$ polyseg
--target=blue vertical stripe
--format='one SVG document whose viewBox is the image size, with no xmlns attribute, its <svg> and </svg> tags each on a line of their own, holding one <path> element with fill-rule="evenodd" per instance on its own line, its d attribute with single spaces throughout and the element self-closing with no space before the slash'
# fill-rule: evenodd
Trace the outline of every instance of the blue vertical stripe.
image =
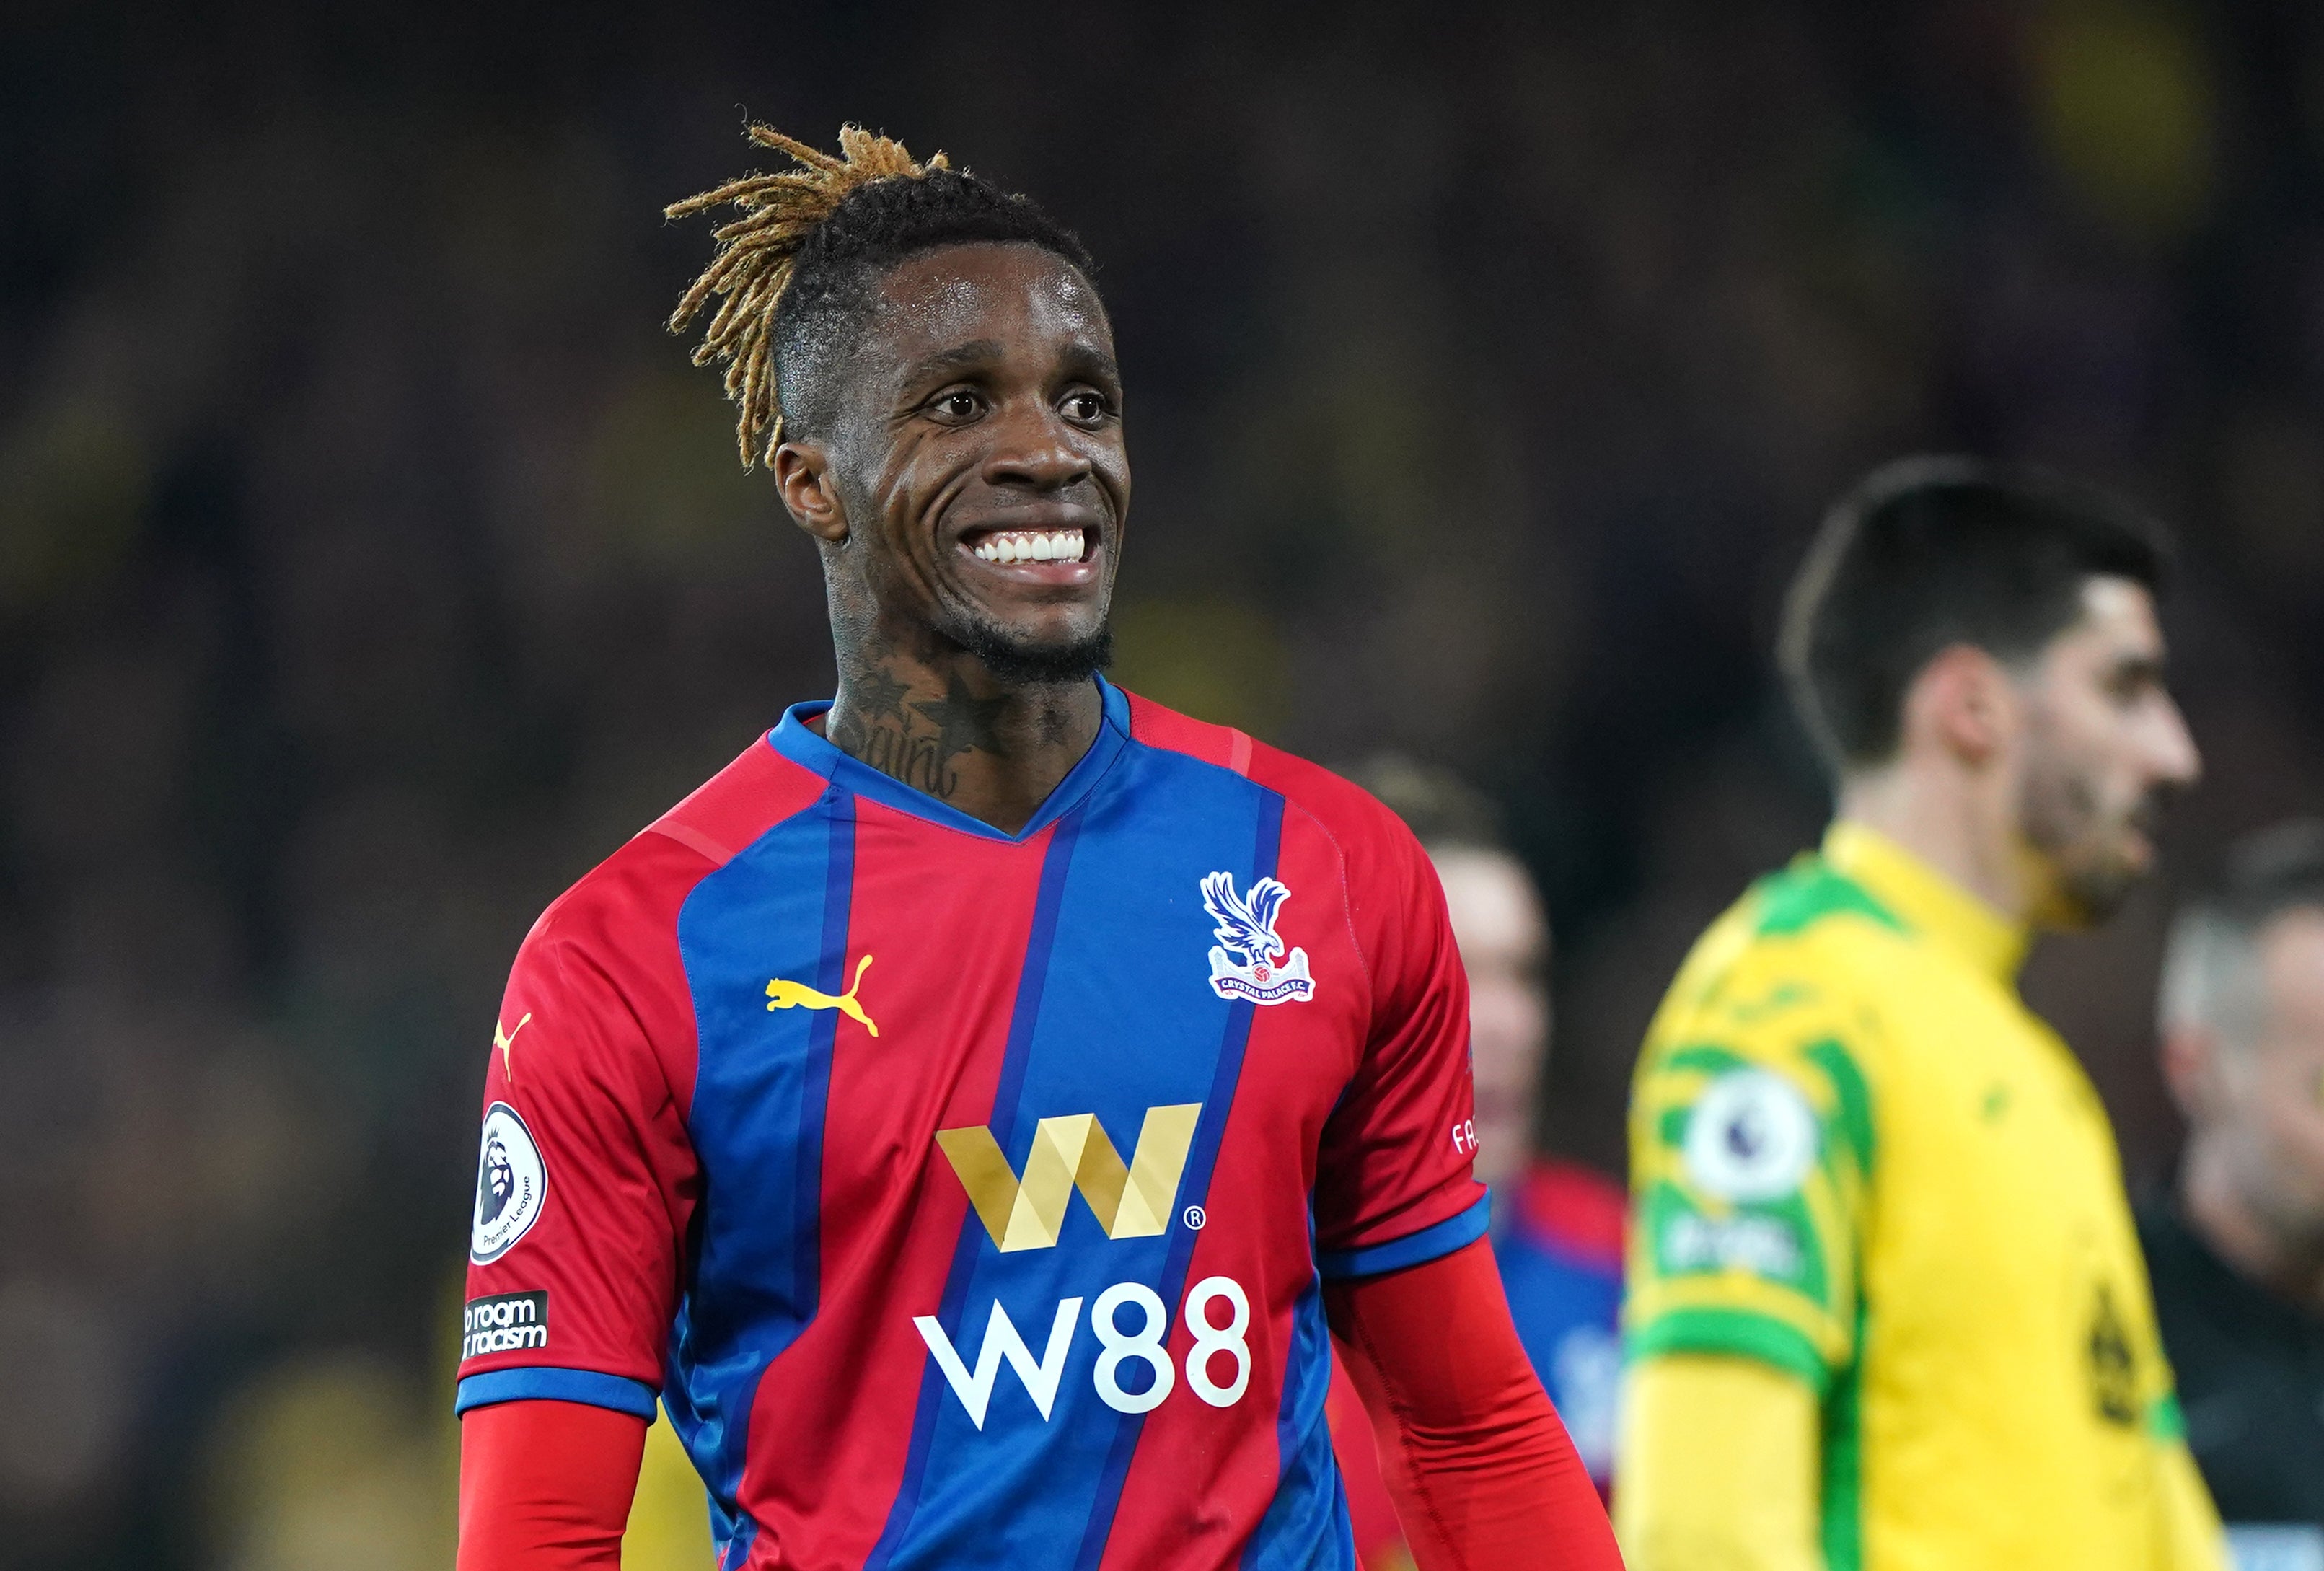
<svg viewBox="0 0 2324 1571">
<path fill-rule="evenodd" d="M 680 911 L 679 938 L 694 1002 L 700 1045 L 695 1104 L 688 1111 L 688 1132 L 704 1162 L 704 1197 L 696 1215 L 687 1289 L 673 1326 L 663 1403 L 710 1490 L 713 1529 L 724 1565 L 746 1558 L 759 1525 L 739 1504 L 752 1409 L 766 1370 L 815 1317 L 820 1298 L 822 1163 L 837 1012 L 770 1018 L 757 983 L 770 974 L 815 976 L 822 992 L 843 991 L 854 878 L 855 799 L 835 786 L 819 798 L 815 813 L 785 820 L 697 886 Z M 768 934 L 813 933 L 813 947 L 786 955 Z"/>
<path fill-rule="evenodd" d="M 1005 1150 L 1010 1142 L 1056 934 L 1058 914 L 1082 818 L 1075 811 L 1058 820 L 1044 857 L 1032 922 L 988 1129 Z M 865 1563 L 865 1571 L 884 1571 L 904 1538 L 919 1503 L 937 1411 L 946 1388 L 933 1363 L 924 1365 L 904 1474 L 880 1539 Z M 936 1316 L 947 1335 L 958 1343 L 963 1306 L 977 1260 L 982 1227 L 972 1215 L 964 1221 Z"/>
<path fill-rule="evenodd" d="M 1313 1276 L 1296 1306 L 1277 1425 L 1280 1477 L 1276 1495 L 1243 1549 L 1241 1571 L 1355 1571 L 1352 1529 L 1330 1432 L 1327 1406 L 1333 1363 L 1319 1277 Z M 1316 1557 L 1324 1550 L 1331 1554 L 1329 1560 Z"/>
<path fill-rule="evenodd" d="M 1242 999 L 1231 1006 L 1216 1066 L 1177 1197 L 1181 1205 L 1208 1205 L 1209 1187 L 1237 1087 L 1256 1005 Z M 1094 1571 L 1100 1563 L 1142 1430 L 1144 1414 L 1127 1416 L 1116 1430 L 1074 1565 L 1076 1571 Z M 1278 864 L 1284 799 L 1269 791 L 1259 807 L 1249 883 L 1275 874 Z M 1180 1306 L 1198 1233 L 1182 1224 L 1172 1228 L 1160 1296 L 1165 1306 Z"/>
</svg>

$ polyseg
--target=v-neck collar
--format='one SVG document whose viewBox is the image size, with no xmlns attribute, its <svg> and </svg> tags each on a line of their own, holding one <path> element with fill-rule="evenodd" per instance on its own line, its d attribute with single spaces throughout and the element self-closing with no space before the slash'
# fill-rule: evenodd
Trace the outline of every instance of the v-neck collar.
<svg viewBox="0 0 2324 1571">
<path fill-rule="evenodd" d="M 1013 836 L 850 756 L 807 724 L 829 712 L 833 699 L 792 705 L 766 739 L 776 751 L 853 794 L 865 797 L 925 821 L 986 839 L 1022 843 L 1079 805 L 1130 742 L 1130 706 L 1124 693 L 1100 676 L 1095 678 L 1102 698 L 1102 722 L 1089 748 L 1048 796 L 1021 830 Z"/>
</svg>

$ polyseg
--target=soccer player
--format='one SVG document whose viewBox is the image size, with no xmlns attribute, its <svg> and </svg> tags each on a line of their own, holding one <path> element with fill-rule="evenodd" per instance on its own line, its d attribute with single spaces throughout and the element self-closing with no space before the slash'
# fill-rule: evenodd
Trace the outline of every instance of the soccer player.
<svg viewBox="0 0 2324 1571">
<path fill-rule="evenodd" d="M 1491 1243 L 1517 1334 L 1602 1494 L 1609 1482 L 1619 1355 L 1617 1336 L 1625 1197 L 1621 1186 L 1589 1169 L 1538 1152 L 1533 1142 L 1540 1083 L 1550 1047 L 1549 925 L 1531 874 L 1507 846 L 1490 801 L 1449 772 L 1387 753 L 1343 772 L 1399 816 L 1425 849 L 1440 880 L 1470 992 L 1476 1133 L 1474 1173 L 1495 1195 Z M 1352 1388 L 1337 1379 L 1329 1402 L 1336 1447 L 1345 1478 L 1360 1558 L 1368 1571 L 1409 1566 L 1403 1531 L 1380 1478 L 1371 1427 Z"/>
<path fill-rule="evenodd" d="M 2155 605 L 2162 547 L 2146 522 L 2067 485 L 1955 460 L 1914 460 L 1878 472 L 1831 513 L 1792 590 L 1782 636 L 1784 673 L 1836 775 L 1837 817 L 1819 852 L 1758 883 L 1694 947 L 1652 1025 L 1634 1086 L 1626 1385 L 1615 1511 L 1631 1565 L 1655 1571 L 1952 1566 L 2140 1571 L 2220 1566 L 2219 1526 L 2184 1445 L 2107 1118 L 2070 1049 L 2021 1003 L 2015 979 L 2033 931 L 2098 923 L 2152 866 L 2157 804 L 2198 774 L 2199 756 L 2166 687 Z"/>
<path fill-rule="evenodd" d="M 1536 1148 L 1541 1081 L 1551 1051 L 1550 925 L 1532 874 L 1508 847 L 1491 802 L 1449 772 L 1386 754 L 1347 772 L 1401 818 L 1427 852 L 1442 885 L 1470 992 L 1476 1130 L 1475 1176 L 1495 1193 L 1492 1243 L 1520 1339 L 1601 1490 L 1609 1483 L 1619 1354 L 1617 1340 L 1625 1200 L 1622 1186 L 1589 1168 Z"/>
<path fill-rule="evenodd" d="M 2221 888 L 2191 904 L 2174 924 L 2165 960 L 2162 998 L 2163 1067 L 2190 1127 L 2175 1204 L 2150 1207 L 2140 1217 L 2165 1344 L 2180 1376 L 2191 1449 L 2230 1528 L 2242 1565 L 2324 1566 L 2324 820 L 2284 823 L 2236 846 Z"/>
<path fill-rule="evenodd" d="M 1408 832 L 1360 790 L 1232 731 L 1176 716 L 1103 683 L 1108 603 L 1125 541 L 1130 482 L 1112 336 L 1081 242 L 1023 199 L 850 126 L 836 157 L 753 127 L 797 167 L 739 180 L 670 209 L 740 208 L 673 326 L 720 296 L 697 360 L 725 359 L 744 461 L 760 458 L 822 559 L 839 674 L 835 700 L 805 704 L 550 906 L 519 951 L 488 1066 L 463 1379 L 463 1571 L 612 1566 L 656 1391 L 708 1485 L 722 1568 L 1348 1566 L 1351 1534 L 1323 1411 L 1334 1341 L 1396 1449 L 1392 1477 L 1423 1567 L 1617 1566 L 1603 1511 L 1511 1327 L 1487 1245 L 1485 1194 L 1472 1178 L 1466 994 L 1437 883 Z"/>
</svg>

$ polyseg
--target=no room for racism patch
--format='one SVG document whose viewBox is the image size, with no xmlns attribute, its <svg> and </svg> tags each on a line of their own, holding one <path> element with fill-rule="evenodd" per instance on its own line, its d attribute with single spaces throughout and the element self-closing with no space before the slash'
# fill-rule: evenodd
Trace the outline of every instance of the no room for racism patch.
<svg viewBox="0 0 2324 1571">
<path fill-rule="evenodd" d="M 503 1352 L 546 1348 L 549 1341 L 549 1291 L 543 1289 L 483 1297 L 466 1303 L 461 1360 Z"/>
</svg>

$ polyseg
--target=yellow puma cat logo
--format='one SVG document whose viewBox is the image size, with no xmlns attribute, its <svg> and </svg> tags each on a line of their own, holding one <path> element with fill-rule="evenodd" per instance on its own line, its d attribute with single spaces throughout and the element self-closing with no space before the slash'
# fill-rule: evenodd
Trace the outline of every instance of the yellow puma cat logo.
<svg viewBox="0 0 2324 1571">
<path fill-rule="evenodd" d="M 856 995 L 865 972 L 874 957 L 867 954 L 859 960 L 853 982 L 846 993 L 835 996 L 819 991 L 800 983 L 781 979 L 770 980 L 766 988 L 769 1011 L 801 1007 L 813 1011 L 837 1010 L 862 1024 L 873 1038 L 879 1037 L 879 1029 L 857 1001 Z"/>
<path fill-rule="evenodd" d="M 504 1033 L 496 1018 L 494 1029 L 494 1047 L 503 1056 L 504 1078 L 510 1085 L 513 1084 L 511 1053 L 515 1038 L 533 1016 L 529 1011 L 520 1020 L 513 1030 Z"/>
</svg>

